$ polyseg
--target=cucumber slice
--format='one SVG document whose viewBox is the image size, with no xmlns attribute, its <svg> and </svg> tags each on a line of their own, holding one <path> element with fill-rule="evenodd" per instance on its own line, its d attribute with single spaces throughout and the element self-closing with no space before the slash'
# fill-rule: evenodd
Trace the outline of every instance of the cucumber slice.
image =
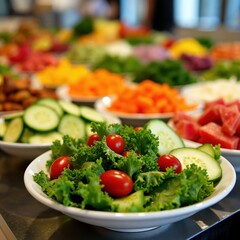
<svg viewBox="0 0 240 240">
<path fill-rule="evenodd" d="M 96 110 L 90 107 L 85 106 L 81 106 L 80 108 L 80 112 L 81 116 L 84 120 L 86 120 L 90 122 L 104 122 L 105 120 L 104 116 Z"/>
<path fill-rule="evenodd" d="M 74 115 L 76 116 L 80 116 L 81 112 L 80 114 L 80 107 L 77 105 L 69 101 L 65 100 L 59 100 L 59 103 L 62 108 L 64 111 L 65 112 L 68 114 Z"/>
<path fill-rule="evenodd" d="M 25 143 L 29 143 L 29 138 L 36 133 L 35 132 L 35 131 L 27 127 L 26 126 L 21 137 L 20 142 Z"/>
<path fill-rule="evenodd" d="M 4 135 L 3 137 L 3 141 L 10 142 L 15 143 L 13 142 L 18 142 L 19 138 L 20 139 L 23 132 L 24 126 L 23 119 L 20 117 L 16 117 L 11 120 L 8 125 Z"/>
<path fill-rule="evenodd" d="M 215 160 L 218 160 L 220 158 L 221 154 L 220 147 L 216 146 L 218 145 L 214 146 L 212 144 L 206 143 L 204 144 L 203 144 L 196 148 L 198 148 L 198 149 L 207 153 L 212 156 Z"/>
<path fill-rule="evenodd" d="M 5 121 L 8 121 L 14 119 L 12 118 L 21 117 L 23 116 L 23 111 L 16 111 L 18 112 L 14 112 L 5 114 L 2 116 Z"/>
<path fill-rule="evenodd" d="M 29 143 L 32 144 L 51 144 L 53 141 L 58 140 L 62 140 L 63 135 L 60 133 L 56 131 L 52 131 L 54 132 L 44 133 L 35 134 L 29 137 Z"/>
<path fill-rule="evenodd" d="M 5 120 L 4 122 L 2 118 L 0 121 L 0 138 L 2 138 L 3 137 L 5 133 L 7 128 L 7 124 Z"/>
<path fill-rule="evenodd" d="M 51 108 L 57 112 L 60 117 L 62 116 L 64 112 L 58 101 L 54 99 L 50 98 L 41 98 L 43 99 L 39 99 L 37 102 L 37 104 L 41 104 L 45 106 L 47 106 Z"/>
<path fill-rule="evenodd" d="M 144 200 L 144 195 L 142 190 L 135 192 L 125 197 L 116 199 L 114 200 L 113 204 L 118 208 L 118 212 L 137 212 L 143 210 Z"/>
<path fill-rule="evenodd" d="M 67 114 L 63 116 L 60 122 L 58 129 L 58 131 L 64 135 L 69 135 L 69 136 L 77 139 L 78 138 L 83 138 L 85 135 L 85 124 L 83 120 L 76 116 L 68 114 Z"/>
<path fill-rule="evenodd" d="M 217 161 L 211 156 L 207 153 L 200 150 L 196 148 L 184 147 L 185 148 L 180 148 L 172 150 L 170 153 L 171 154 L 178 158 L 182 165 L 183 170 L 188 165 L 190 165 L 194 163 L 200 167 L 204 169 L 206 169 L 209 179 L 209 181 L 216 182 L 221 179 L 222 175 L 222 170 L 219 162 Z"/>
<path fill-rule="evenodd" d="M 172 149 L 184 147 L 185 146 L 183 141 L 174 130 L 163 121 L 162 120 L 154 119 L 155 120 L 150 120 L 146 125 L 147 129 L 150 129 L 152 133 L 158 137 L 159 143 L 158 150 L 160 155 L 166 154 L 170 152 Z"/>
<path fill-rule="evenodd" d="M 32 105 L 25 110 L 23 117 L 25 124 L 29 127 L 34 130 L 43 132 L 46 131 L 51 131 L 57 128 L 60 120 L 58 115 L 55 111 L 48 107 L 39 104 L 36 104 Z"/>
</svg>

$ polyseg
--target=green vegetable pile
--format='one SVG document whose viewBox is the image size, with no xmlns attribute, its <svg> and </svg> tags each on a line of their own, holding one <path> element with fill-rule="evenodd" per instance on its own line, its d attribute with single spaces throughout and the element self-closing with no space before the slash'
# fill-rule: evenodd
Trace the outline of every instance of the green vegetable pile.
<svg viewBox="0 0 240 240">
<path fill-rule="evenodd" d="M 175 60 L 167 59 L 160 62 L 154 61 L 141 68 L 139 68 L 137 72 L 134 74 L 135 76 L 133 80 L 134 82 L 139 83 L 143 81 L 144 80 L 149 79 L 156 82 L 161 84 L 165 83 L 170 85 L 171 86 L 179 86 L 193 83 L 197 82 L 197 78 L 191 73 L 185 69 L 183 64 L 181 61 Z"/>
<path fill-rule="evenodd" d="M 212 68 L 206 71 L 205 70 L 201 76 L 201 77 L 206 80 L 229 79 L 232 77 L 235 77 L 237 81 L 240 81 L 240 60 L 226 61 L 222 61 L 224 60 L 216 62 Z"/>
<path fill-rule="evenodd" d="M 143 37 L 137 36 L 138 37 L 131 36 L 133 37 L 126 37 L 125 40 L 126 41 L 130 44 L 134 46 L 142 44 L 153 44 L 154 42 L 154 40 L 152 36 L 141 36 Z"/>
<path fill-rule="evenodd" d="M 106 54 L 105 50 L 97 45 L 85 45 L 75 44 L 71 46 L 69 50 L 66 54 L 66 57 L 71 61 L 75 63 L 84 64 L 89 64 L 91 65 L 98 61 Z"/>
<path fill-rule="evenodd" d="M 124 57 L 106 54 L 106 55 L 102 57 L 99 61 L 96 61 L 94 65 L 92 67 L 94 70 L 97 69 L 103 68 L 108 70 L 108 71 L 120 74 L 131 73 L 129 74 L 135 73 L 138 69 L 143 67 L 143 66 L 139 59 L 133 56 L 130 56 Z"/>
<path fill-rule="evenodd" d="M 53 161 L 57 158 L 64 155 L 69 155 L 74 169 L 65 168 L 60 177 L 51 181 L 48 174 L 42 171 L 34 175 L 34 179 L 41 187 L 44 193 L 53 199 L 65 205 L 85 209 L 118 212 L 146 212 L 173 209 L 199 202 L 211 194 L 214 190 L 214 186 L 212 182 L 208 181 L 208 177 L 206 171 L 194 164 L 187 166 L 180 174 L 174 173 L 174 168 L 168 168 L 166 172 L 160 172 L 157 164 L 158 152 L 158 140 L 147 127 L 139 131 L 135 131 L 133 127 L 119 124 L 92 123 L 92 131 L 98 133 L 101 140 L 96 142 L 93 146 L 88 146 L 85 139 L 73 139 L 66 135 L 63 137 L 63 141 L 54 141 L 51 147 L 52 152 L 51 157 L 47 162 L 47 168 L 49 169 Z M 123 208 L 121 204 L 121 198 L 115 199 L 102 190 L 102 186 L 99 177 L 103 172 L 110 169 L 118 169 L 128 174 L 134 180 L 134 189 L 132 193 L 125 198 L 131 198 L 134 194 L 138 196 L 142 196 L 143 201 L 133 201 L 127 204 Z M 131 150 L 127 158 L 112 151 L 106 144 L 106 136 L 111 133 L 119 134 L 124 138 L 125 144 L 125 149 Z"/>
<path fill-rule="evenodd" d="M 78 22 L 74 25 L 72 31 L 73 29 L 73 37 L 72 35 L 73 40 L 78 37 L 84 35 L 88 34 L 94 31 L 94 22 L 92 18 L 87 16 L 85 17 L 84 17 Z"/>
</svg>

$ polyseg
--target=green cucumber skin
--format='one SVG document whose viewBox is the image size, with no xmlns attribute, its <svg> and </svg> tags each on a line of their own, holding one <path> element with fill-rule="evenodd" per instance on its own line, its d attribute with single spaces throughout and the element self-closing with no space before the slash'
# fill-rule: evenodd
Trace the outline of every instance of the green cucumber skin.
<svg viewBox="0 0 240 240">
<path fill-rule="evenodd" d="M 80 106 L 80 116 L 85 120 L 89 122 L 104 122 L 105 120 L 105 119 L 101 113 L 100 113 L 96 110 L 92 108 L 86 106 L 82 106 L 81 108 Z"/>
<path fill-rule="evenodd" d="M 162 120 L 154 119 L 155 120 L 151 120 L 146 124 L 147 128 L 151 130 L 153 134 L 154 134 L 158 137 L 159 143 L 159 153 L 160 155 L 167 154 L 173 149 L 183 147 L 185 146 L 183 141 L 174 130 L 163 121 Z"/>
<path fill-rule="evenodd" d="M 80 107 L 77 105 L 69 101 L 63 100 L 59 100 L 59 103 L 65 113 L 65 114 L 69 114 L 80 117 Z"/>
<path fill-rule="evenodd" d="M 182 165 L 183 170 L 188 165 L 190 165 L 194 163 L 200 167 L 206 169 L 207 172 L 209 177 L 209 181 L 216 182 L 221 179 L 222 174 L 222 170 L 219 162 L 214 159 L 213 157 L 206 153 L 196 148 L 186 147 L 172 150 L 170 153 L 171 154 L 178 158 Z"/>
<path fill-rule="evenodd" d="M 24 113 L 23 118 L 25 124 L 30 128 L 36 131 L 43 132 L 51 131 L 57 128 L 59 124 L 60 119 L 57 113 L 49 107 L 38 104 L 34 104 L 27 108 Z"/>
<path fill-rule="evenodd" d="M 50 98 L 41 98 L 43 99 L 40 99 L 35 103 L 39 104 L 49 107 L 55 111 L 57 112 L 60 117 L 64 114 L 64 112 L 61 106 L 58 101 L 59 100 L 57 100 Z"/>
<path fill-rule="evenodd" d="M 51 131 L 53 132 L 45 133 L 37 133 L 29 137 L 29 143 L 32 144 L 50 144 L 54 141 L 56 140 L 60 140 L 61 141 L 63 136 L 62 134 L 56 131 Z"/>
<path fill-rule="evenodd" d="M 215 154 L 213 148 L 211 144 L 205 143 L 207 144 L 203 144 L 198 147 L 198 149 L 205 152 L 209 154 L 210 156 L 215 157 Z"/>
<path fill-rule="evenodd" d="M 12 143 L 18 142 L 22 135 L 24 130 L 24 126 L 23 119 L 21 117 L 17 117 L 13 119 L 9 122 L 9 123 L 6 129 L 3 137 L 3 141 L 8 142 L 14 142 Z"/>
<path fill-rule="evenodd" d="M 138 209 L 140 210 L 143 209 L 144 201 L 144 196 L 143 191 L 139 190 L 139 191 L 133 193 L 125 197 L 116 199 L 114 201 L 114 205 L 116 205 L 122 213 L 123 212 L 128 212 L 132 205 L 133 205 Z"/>
<path fill-rule="evenodd" d="M 65 114 L 61 119 L 61 120 L 58 127 L 58 132 L 59 132 L 64 135 L 68 135 L 75 138 L 81 138 L 85 137 L 85 132 L 86 130 L 84 121 L 80 118 L 74 115 L 69 114 Z"/>
</svg>

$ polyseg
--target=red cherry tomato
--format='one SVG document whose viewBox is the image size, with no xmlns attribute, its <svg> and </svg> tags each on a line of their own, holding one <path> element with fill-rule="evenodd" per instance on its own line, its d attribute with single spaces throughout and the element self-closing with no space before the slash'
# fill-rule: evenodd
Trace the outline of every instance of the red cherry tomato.
<svg viewBox="0 0 240 240">
<path fill-rule="evenodd" d="M 108 170 L 104 172 L 100 175 L 101 184 L 104 185 L 103 190 L 107 192 L 110 196 L 118 198 L 127 196 L 129 194 L 132 192 L 134 184 L 131 178 L 125 173 L 121 171 L 117 170 Z"/>
<path fill-rule="evenodd" d="M 124 157 L 128 157 L 128 156 L 131 151 L 129 150 L 125 151 L 122 153 L 123 158 Z"/>
<path fill-rule="evenodd" d="M 135 131 L 139 131 L 143 129 L 143 127 L 135 127 L 134 129 Z"/>
<path fill-rule="evenodd" d="M 160 169 L 160 171 L 166 171 L 166 169 L 170 167 L 174 167 L 175 168 L 174 172 L 176 173 L 180 173 L 182 170 L 182 165 L 178 158 L 177 158 L 173 155 L 169 154 L 165 154 L 161 156 L 160 156 L 157 161 L 158 165 Z"/>
<path fill-rule="evenodd" d="M 100 136 L 99 138 L 98 134 L 93 134 L 90 136 L 89 137 L 87 142 L 88 146 L 93 146 L 95 141 L 100 141 Z"/>
<path fill-rule="evenodd" d="M 108 147 L 113 151 L 119 154 L 122 154 L 124 150 L 125 146 L 125 144 L 124 140 L 121 135 L 115 134 L 109 134 L 106 138 L 106 142 Z"/>
<path fill-rule="evenodd" d="M 124 157 L 128 157 L 130 152 L 131 152 L 131 150 L 127 150 L 123 152 L 122 155 Z M 139 156 L 139 154 L 135 152 L 136 155 Z"/>
<path fill-rule="evenodd" d="M 73 169 L 73 167 L 70 162 L 70 157 L 68 156 L 62 156 L 58 158 L 52 163 L 52 164 L 50 168 L 50 178 L 53 179 L 57 179 L 61 174 L 64 169 L 68 167 L 71 169 Z"/>
</svg>

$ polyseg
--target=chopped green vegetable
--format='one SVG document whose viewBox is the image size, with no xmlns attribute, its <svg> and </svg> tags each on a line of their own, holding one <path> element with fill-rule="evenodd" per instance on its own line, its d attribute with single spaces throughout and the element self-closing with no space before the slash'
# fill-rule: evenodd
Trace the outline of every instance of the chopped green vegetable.
<svg viewBox="0 0 240 240">
<path fill-rule="evenodd" d="M 179 86 L 197 82 L 197 78 L 191 73 L 185 69 L 183 64 L 180 60 L 175 60 L 167 59 L 160 62 L 154 61 L 141 68 L 138 68 L 136 72 L 134 73 L 134 77 L 133 81 L 137 83 L 141 82 L 144 80 L 149 79 L 153 81 L 161 84 L 165 83 L 170 85 L 171 86 Z"/>
</svg>

